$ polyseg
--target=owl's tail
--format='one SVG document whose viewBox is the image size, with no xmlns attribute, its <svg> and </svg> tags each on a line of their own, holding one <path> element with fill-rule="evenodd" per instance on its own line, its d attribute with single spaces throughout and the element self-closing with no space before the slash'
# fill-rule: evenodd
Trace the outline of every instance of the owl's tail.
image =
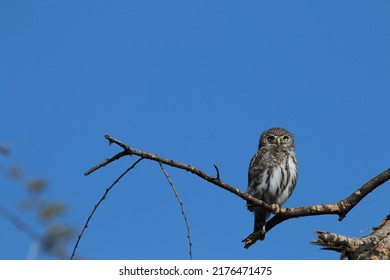
<svg viewBox="0 0 390 280">
<path fill-rule="evenodd" d="M 270 215 L 269 211 L 265 210 L 266 209 L 258 208 L 260 209 L 256 209 L 254 215 L 254 232 L 262 231 L 260 232 L 262 232 L 259 238 L 259 240 L 263 240 L 265 239 L 265 235 L 266 229 L 265 230 L 266 221 L 269 215 Z"/>
</svg>

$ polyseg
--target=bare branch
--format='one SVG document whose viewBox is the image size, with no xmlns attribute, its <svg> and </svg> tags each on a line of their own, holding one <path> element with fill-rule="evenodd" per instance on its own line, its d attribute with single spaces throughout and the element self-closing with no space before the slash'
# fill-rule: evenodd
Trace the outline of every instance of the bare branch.
<svg viewBox="0 0 390 280">
<path fill-rule="evenodd" d="M 343 219 L 349 211 L 355 207 L 365 196 L 390 179 L 390 168 L 389 168 L 366 183 L 346 198 L 336 203 L 326 204 L 293 208 L 284 208 L 266 223 L 266 232 L 270 231 L 276 225 L 289 219 L 307 216 L 324 215 L 334 214 L 339 216 L 339 222 Z M 254 232 L 242 241 L 245 243 L 245 248 L 248 248 L 256 242 L 261 235 L 261 232 Z"/>
<path fill-rule="evenodd" d="M 114 161 L 119 159 L 123 156 L 127 155 L 129 154 L 125 151 L 123 151 L 117 154 L 112 157 L 108 158 L 102 162 L 91 168 L 91 169 L 84 173 L 85 176 L 87 176 L 94 172 L 95 171 L 101 168 Z"/>
<path fill-rule="evenodd" d="M 193 166 L 179 162 L 169 159 L 164 158 L 155 154 L 150 153 L 138 150 L 131 148 L 120 141 L 106 134 L 105 137 L 109 142 L 110 144 L 114 143 L 118 145 L 124 149 L 125 151 L 116 155 L 122 154 L 117 159 L 125 155 L 136 155 L 143 158 L 158 162 L 190 172 L 205 180 L 238 196 L 247 201 L 252 203 L 252 205 L 262 207 L 274 213 L 274 208 L 270 205 L 245 193 L 234 187 L 213 177 Z M 95 170 L 105 165 L 104 163 L 97 165 L 98 166 Z"/>
<path fill-rule="evenodd" d="M 336 203 L 325 204 L 301 207 L 293 208 L 285 208 L 279 209 L 272 219 L 269 220 L 266 225 L 266 232 L 270 231 L 273 227 L 280 223 L 289 219 L 307 216 L 324 215 L 334 214 L 339 216 L 340 221 L 345 217 L 350 210 L 354 207 L 369 193 L 390 179 L 390 169 L 388 169 L 369 181 L 346 198 Z M 123 151 L 110 158 L 98 164 L 86 173 L 87 175 L 108 164 L 124 156 L 130 155 L 135 155 L 142 158 L 158 162 L 160 165 L 164 164 L 190 172 L 204 180 L 232 193 L 248 202 L 254 206 L 262 207 L 274 213 L 276 212 L 274 207 L 241 191 L 238 189 L 220 180 L 220 174 L 217 166 L 213 165 L 217 172 L 217 176 L 213 177 L 197 168 L 193 166 L 162 157 L 154 154 L 131 148 L 122 142 L 108 135 L 104 135 L 110 144 L 115 144 L 123 148 Z M 248 248 L 256 242 L 261 235 L 261 232 L 254 232 L 244 239 L 245 248 Z"/>
<path fill-rule="evenodd" d="M 165 169 L 162 163 L 159 163 L 160 166 L 173 191 L 179 203 L 181 210 L 185 223 L 187 231 L 187 236 L 189 244 L 189 250 L 190 260 L 192 260 L 192 243 L 191 239 L 189 223 L 185 213 L 184 207 L 179 195 L 169 175 Z"/>
<path fill-rule="evenodd" d="M 82 237 L 89 224 L 89 223 L 100 204 L 101 204 L 108 194 L 113 187 L 131 170 L 141 161 L 144 159 L 141 157 L 136 161 L 119 176 L 105 191 L 105 192 L 102 196 L 98 202 L 94 207 L 92 211 L 88 217 L 84 226 L 80 234 L 79 234 L 70 259 L 72 260 L 74 257 L 79 244 Z M 105 165 L 101 165 L 100 167 L 95 169 L 96 170 Z"/>
</svg>

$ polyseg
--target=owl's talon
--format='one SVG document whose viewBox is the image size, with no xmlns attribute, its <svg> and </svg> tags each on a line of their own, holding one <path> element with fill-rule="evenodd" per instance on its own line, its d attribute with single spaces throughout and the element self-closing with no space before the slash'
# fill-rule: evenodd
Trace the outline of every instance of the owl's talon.
<svg viewBox="0 0 390 280">
<path fill-rule="evenodd" d="M 272 210 L 273 213 L 276 214 L 280 212 L 280 206 L 277 204 L 271 204 Z"/>
</svg>

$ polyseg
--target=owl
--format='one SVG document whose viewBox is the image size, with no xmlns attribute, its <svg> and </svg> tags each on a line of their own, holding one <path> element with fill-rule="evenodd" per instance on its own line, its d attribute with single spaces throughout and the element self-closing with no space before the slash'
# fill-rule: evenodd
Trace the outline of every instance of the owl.
<svg viewBox="0 0 390 280">
<path fill-rule="evenodd" d="M 276 204 L 280 206 L 289 198 L 296 185 L 298 173 L 298 169 L 296 157 L 294 149 L 294 138 L 292 134 L 283 128 L 271 128 L 260 135 L 258 150 L 251 160 L 248 175 L 248 186 L 247 193 L 252 196 L 269 204 Z M 265 238 L 265 223 L 270 214 L 268 210 L 248 204 L 248 209 L 254 213 L 254 232 L 262 231 L 261 241 Z"/>
</svg>

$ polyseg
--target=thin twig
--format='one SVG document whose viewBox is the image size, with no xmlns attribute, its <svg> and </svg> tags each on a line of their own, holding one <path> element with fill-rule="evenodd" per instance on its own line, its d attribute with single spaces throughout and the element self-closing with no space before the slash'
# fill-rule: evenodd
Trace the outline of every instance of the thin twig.
<svg viewBox="0 0 390 280">
<path fill-rule="evenodd" d="M 169 175 L 165 169 L 162 163 L 159 163 L 160 166 L 173 191 L 177 199 L 181 209 L 181 212 L 183 216 L 185 223 L 187 231 L 187 236 L 189 244 L 189 252 L 190 260 L 192 260 L 192 243 L 191 239 L 189 223 L 185 213 L 184 207 L 179 195 Z"/>
<path fill-rule="evenodd" d="M 136 161 L 119 176 L 105 191 L 105 192 L 98 202 L 94 207 L 92 211 L 88 217 L 83 228 L 81 232 L 78 236 L 78 238 L 74 247 L 72 254 L 70 258 L 72 260 L 74 257 L 80 241 L 84 233 L 87 228 L 92 217 L 101 203 L 103 202 L 107 195 L 114 186 L 131 170 L 141 161 L 144 159 L 141 157 Z"/>
<path fill-rule="evenodd" d="M 129 154 L 125 151 L 123 151 L 119 153 L 109 158 L 108 158 L 102 162 L 95 166 L 91 168 L 91 169 L 84 173 L 85 176 L 87 176 L 94 172 L 95 171 L 101 168 L 114 161 L 119 159 L 123 156 L 127 155 Z"/>
<path fill-rule="evenodd" d="M 220 181 L 221 181 L 220 178 L 220 173 L 218 168 L 216 164 L 214 164 L 214 167 L 216 171 L 217 176 L 216 177 L 217 180 Z"/>
</svg>

